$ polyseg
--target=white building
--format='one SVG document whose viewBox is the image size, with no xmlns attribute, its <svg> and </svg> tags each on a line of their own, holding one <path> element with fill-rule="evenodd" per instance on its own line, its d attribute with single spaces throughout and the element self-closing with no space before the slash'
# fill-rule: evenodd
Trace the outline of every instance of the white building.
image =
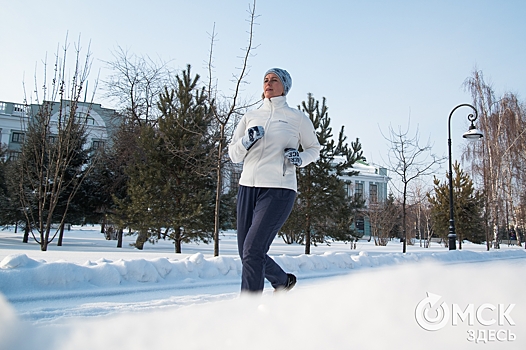
<svg viewBox="0 0 526 350">
<path fill-rule="evenodd" d="M 359 172 L 357 175 L 349 176 L 343 176 L 339 177 L 346 183 L 346 191 L 348 196 L 360 196 L 366 200 L 366 206 L 371 202 L 376 203 L 385 201 L 387 198 L 387 185 L 390 179 L 387 175 L 387 169 L 379 166 L 371 165 L 360 159 L 359 161 L 355 162 L 352 169 Z"/>
<path fill-rule="evenodd" d="M 359 172 L 357 175 L 349 176 L 342 176 L 341 179 L 345 181 L 345 188 L 348 196 L 352 198 L 358 196 L 365 200 L 365 206 L 367 207 L 371 203 L 383 202 L 387 200 L 388 192 L 388 183 L 390 179 L 387 174 L 387 169 L 380 166 L 371 165 L 360 159 L 359 161 L 355 162 L 352 169 Z M 355 219 L 354 228 L 365 236 L 371 236 L 369 220 L 366 216 L 358 215 Z"/>
<path fill-rule="evenodd" d="M 18 156 L 25 138 L 26 130 L 29 120 L 38 113 L 41 105 L 35 104 L 27 105 L 0 101 L 0 144 L 7 146 L 7 157 L 9 158 Z M 104 108 L 99 104 L 83 102 L 79 102 L 77 108 L 76 115 L 85 119 L 88 127 L 88 136 L 89 146 L 95 148 L 102 147 L 109 137 L 108 133 L 112 130 L 116 119 L 116 114 L 115 110 Z M 61 104 L 58 102 L 50 102 L 52 105 L 52 110 L 51 123 L 56 122 L 60 111 Z M 67 113 L 70 105 L 70 101 L 63 101 L 62 105 L 63 113 Z"/>
</svg>

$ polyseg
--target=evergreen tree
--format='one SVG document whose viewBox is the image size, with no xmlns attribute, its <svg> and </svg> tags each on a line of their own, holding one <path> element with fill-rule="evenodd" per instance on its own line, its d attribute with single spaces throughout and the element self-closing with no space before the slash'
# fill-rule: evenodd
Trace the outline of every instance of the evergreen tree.
<svg viewBox="0 0 526 350">
<path fill-rule="evenodd" d="M 167 89 L 161 94 L 158 106 L 161 115 L 157 125 L 143 125 L 138 142 L 139 148 L 135 161 L 127 170 L 129 178 L 127 192 L 128 198 L 124 201 L 120 201 L 118 214 L 126 220 L 127 225 L 138 232 L 136 245 L 140 250 L 146 241 L 154 242 L 159 239 L 169 239 L 174 241 L 176 253 L 181 253 L 181 243 L 200 240 L 206 242 L 211 238 L 214 225 L 214 185 L 212 176 L 213 166 L 214 135 L 210 133 L 213 119 L 204 90 L 197 87 L 199 76 L 191 78 L 190 66 L 177 77 L 177 89 Z"/>
<path fill-rule="evenodd" d="M 463 240 L 465 239 L 478 244 L 483 243 L 485 239 L 483 214 L 483 196 L 481 192 L 476 190 L 470 177 L 460 167 L 459 163 L 455 162 L 453 166 L 454 173 L 453 184 L 453 194 L 455 229 L 459 244 L 461 250 Z M 449 231 L 449 182 L 447 179 L 442 183 L 435 176 L 434 181 L 434 194 L 428 193 L 428 199 L 431 206 L 431 212 L 434 231 L 446 242 Z"/>
<path fill-rule="evenodd" d="M 237 229 L 237 208 L 236 204 L 237 196 L 237 190 L 232 190 L 232 189 L 226 193 L 221 194 L 221 198 L 220 203 L 221 206 L 219 216 L 220 220 L 220 228 L 223 230 Z"/>
<path fill-rule="evenodd" d="M 392 192 L 391 191 L 387 197 L 386 204 L 386 208 L 387 212 L 394 217 L 393 222 L 387 222 L 390 228 L 389 233 L 389 238 L 401 238 L 402 228 L 401 206 L 396 200 Z M 393 216 L 392 213 L 397 213 Z"/>
<path fill-rule="evenodd" d="M 97 195 L 90 201 L 91 208 L 96 208 L 96 211 L 101 213 L 102 224 L 101 231 L 105 234 L 107 239 L 112 239 L 112 232 L 106 232 L 106 223 L 110 224 L 111 230 L 116 229 L 115 233 L 117 240 L 117 247 L 122 249 L 123 232 L 125 228 L 130 228 L 125 211 L 120 209 L 119 203 L 124 203 L 129 202 L 130 198 L 128 194 L 128 184 L 130 179 L 128 175 L 128 170 L 133 168 L 135 161 L 138 157 L 136 155 L 140 153 L 139 143 L 142 126 L 132 119 L 124 119 L 120 124 L 115 134 L 112 135 L 111 146 L 108 150 L 103 153 L 101 161 L 99 162 L 102 166 L 94 170 L 92 183 L 100 185 Z"/>
<path fill-rule="evenodd" d="M 0 208 L 2 208 L 0 212 L 0 226 L 4 226 L 16 223 L 13 219 L 13 207 L 11 202 L 10 197 L 7 178 L 8 166 L 6 158 L 6 151 L 0 143 Z"/>
<path fill-rule="evenodd" d="M 0 145 L 0 226 L 15 225 L 15 232 L 18 228 L 20 224 L 24 229 L 23 243 L 28 243 L 29 239 L 29 225 L 22 209 L 19 188 L 19 180 L 20 162 L 16 159 L 7 159 L 5 151 Z"/>
<path fill-rule="evenodd" d="M 77 220 L 81 220 L 83 224 L 101 224 L 101 233 L 105 233 L 107 217 L 111 212 L 114 207 L 113 195 L 116 195 L 120 192 L 117 184 L 120 179 L 118 175 L 119 170 L 115 168 L 115 163 L 113 158 L 115 150 L 111 148 L 108 153 L 104 147 L 90 151 L 90 157 L 95 163 L 93 169 L 83 183 L 74 199 L 75 203 L 80 203 L 79 210 L 75 213 L 78 215 Z"/>
<path fill-rule="evenodd" d="M 362 158 L 361 144 L 358 139 L 349 146 L 346 142 L 343 125 L 340 131 L 337 142 L 334 141 L 326 104 L 324 97 L 321 104 L 309 92 L 307 101 L 302 102 L 302 107 L 297 107 L 305 112 L 313 123 L 321 147 L 319 159 L 303 168 L 298 168 L 298 192 L 295 206 L 289 218 L 281 230 L 280 234 L 287 243 L 297 242 L 305 244 L 305 253 L 310 254 L 310 244 L 325 243 L 333 240 L 350 241 L 355 233 L 351 226 L 356 210 L 363 206 L 363 201 L 348 197 L 345 191 L 344 182 L 339 177 L 343 175 L 353 175 L 358 173 L 349 170 L 356 161 Z"/>
</svg>

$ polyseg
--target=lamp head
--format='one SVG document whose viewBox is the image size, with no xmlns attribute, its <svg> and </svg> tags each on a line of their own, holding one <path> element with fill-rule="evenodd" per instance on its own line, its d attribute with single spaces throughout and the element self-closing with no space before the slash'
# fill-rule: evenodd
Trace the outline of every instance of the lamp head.
<svg viewBox="0 0 526 350">
<path fill-rule="evenodd" d="M 463 134 L 463 138 L 465 138 L 471 141 L 475 141 L 480 139 L 483 137 L 483 133 L 476 128 L 473 123 L 473 121 L 471 121 L 471 124 L 468 131 Z"/>
</svg>

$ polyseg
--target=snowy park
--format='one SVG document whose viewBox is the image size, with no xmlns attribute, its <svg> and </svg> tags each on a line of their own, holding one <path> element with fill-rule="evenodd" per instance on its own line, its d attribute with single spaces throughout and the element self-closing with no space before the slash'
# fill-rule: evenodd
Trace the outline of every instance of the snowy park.
<svg viewBox="0 0 526 350">
<path fill-rule="evenodd" d="M 274 1 L 61 1 L 2 1 L 0 27 L 3 50 L 0 70 L 0 350 L 283 350 L 384 350 L 526 349 L 526 64 L 526 1 Z M 261 293 L 262 265 L 268 278 Z M 263 257 L 272 242 L 268 254 L 282 269 Z"/>
<path fill-rule="evenodd" d="M 142 251 L 130 246 L 135 237 L 126 237 L 122 248 L 116 248 L 116 242 L 105 239 L 98 226 L 74 227 L 65 233 L 63 246 L 50 245 L 48 251 L 42 252 L 34 241 L 22 244 L 22 235 L 11 230 L 0 231 L 0 349 L 106 349 L 115 348 L 138 349 L 203 349 L 207 348 L 226 349 L 383 349 L 404 347 L 410 349 L 474 348 L 519 349 L 526 345 L 525 279 L 526 253 L 524 247 L 501 245 L 501 249 L 486 251 L 486 246 L 464 243 L 462 250 L 450 251 L 438 243 L 432 243 L 430 248 L 422 248 L 418 241 L 408 247 L 406 255 L 401 253 L 401 244 L 394 240 L 384 247 L 376 247 L 372 241 L 359 240 L 355 249 L 341 242 L 313 247 L 310 255 L 303 254 L 304 246 L 286 244 L 277 237 L 269 253 L 285 270 L 298 275 L 298 285 L 288 293 L 275 293 L 269 284 L 261 297 L 239 295 L 241 263 L 237 254 L 235 231 L 221 234 L 220 257 L 213 257 L 213 244 L 185 244 L 182 254 L 175 254 L 173 244 L 164 241 L 146 245 Z"/>
</svg>

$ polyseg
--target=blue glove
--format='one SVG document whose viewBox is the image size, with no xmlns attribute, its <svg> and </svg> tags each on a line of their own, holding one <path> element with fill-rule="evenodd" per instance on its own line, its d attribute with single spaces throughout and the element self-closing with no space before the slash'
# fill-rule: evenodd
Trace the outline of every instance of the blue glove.
<svg viewBox="0 0 526 350">
<path fill-rule="evenodd" d="M 264 128 L 261 126 L 255 126 L 247 129 L 246 134 L 243 136 L 241 141 L 243 145 L 246 149 L 247 151 L 260 139 L 264 136 Z"/>
<path fill-rule="evenodd" d="M 289 160 L 293 165 L 297 166 L 301 166 L 302 162 L 302 160 L 301 158 L 298 150 L 293 148 L 286 148 L 284 152 L 285 152 L 285 158 L 289 159 Z"/>
</svg>

